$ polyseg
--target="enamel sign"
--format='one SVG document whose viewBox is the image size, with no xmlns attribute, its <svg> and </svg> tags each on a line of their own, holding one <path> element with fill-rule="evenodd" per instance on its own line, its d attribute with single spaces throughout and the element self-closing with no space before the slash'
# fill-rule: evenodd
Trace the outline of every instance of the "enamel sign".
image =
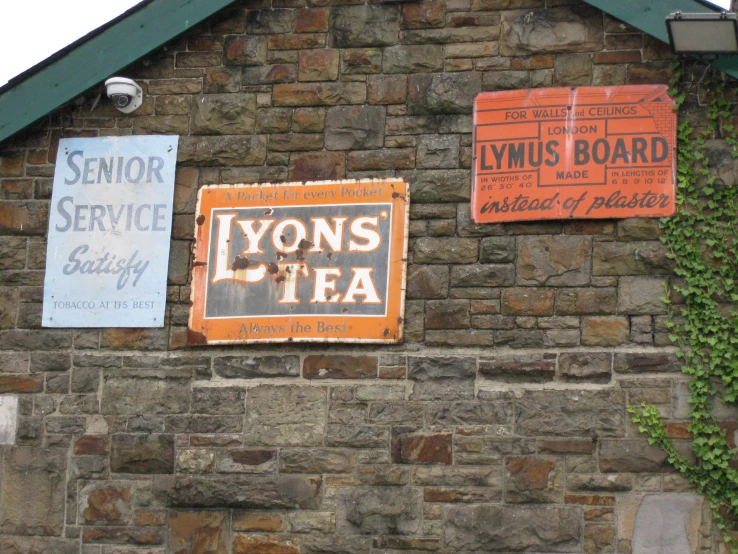
<svg viewBox="0 0 738 554">
<path fill-rule="evenodd" d="M 583 218 L 663 217 L 675 214 L 675 172 L 676 110 L 665 85 L 635 85 L 614 87 L 553 88 L 482 93 L 476 97 L 474 107 L 474 164 L 472 206 L 472 217 L 475 223 L 491 223 L 533 220 Z"/>
<path fill-rule="evenodd" d="M 167 270 L 171 232 L 174 180 L 178 141 L 178 136 L 132 136 L 124 137 L 60 139 L 56 163 L 50 212 L 43 308 L 43 327 L 163 327 L 166 298 Z"/>
<path fill-rule="evenodd" d="M 249 185 L 217 185 L 200 188 L 195 229 L 196 243 L 188 343 L 193 344 L 288 342 L 347 342 L 396 343 L 402 341 L 409 206 L 408 186 L 400 179 Z"/>
</svg>

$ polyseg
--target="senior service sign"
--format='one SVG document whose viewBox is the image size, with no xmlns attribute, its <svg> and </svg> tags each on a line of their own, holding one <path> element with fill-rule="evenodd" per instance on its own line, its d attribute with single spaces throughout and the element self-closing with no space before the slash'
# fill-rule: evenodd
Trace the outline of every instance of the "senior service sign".
<svg viewBox="0 0 738 554">
<path fill-rule="evenodd" d="M 199 192 L 195 233 L 196 237 L 191 308 L 188 335 L 189 344 L 209 344 L 267 342 L 360 342 L 393 343 L 402 341 L 409 207 L 408 188 L 403 180 L 377 180 L 249 185 L 219 185 L 203 187 Z"/>
<path fill-rule="evenodd" d="M 590 218 L 661 217 L 675 213 L 675 171 L 676 111 L 665 85 L 635 86 L 559 88 L 482 93 L 476 97 L 474 108 L 474 163 L 472 216 L 475 223 L 489 223 L 549 219 Z"/>
</svg>

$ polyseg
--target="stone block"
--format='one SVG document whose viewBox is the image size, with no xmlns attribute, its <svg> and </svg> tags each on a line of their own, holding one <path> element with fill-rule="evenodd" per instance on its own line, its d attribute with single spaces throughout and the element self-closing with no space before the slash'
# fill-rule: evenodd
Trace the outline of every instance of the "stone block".
<svg viewBox="0 0 738 554">
<path fill-rule="evenodd" d="M 624 474 L 580 474 L 572 473 L 567 476 L 567 491 L 580 492 L 623 492 L 631 490 L 634 485 L 634 479 L 632 475 Z"/>
<path fill-rule="evenodd" d="M 132 483 L 120 481 L 89 482 L 80 489 L 79 498 L 79 510 L 82 523 L 90 525 L 132 525 L 134 520 L 134 505 L 133 498 L 135 491 Z"/>
<path fill-rule="evenodd" d="M 203 93 L 231 93 L 240 91 L 242 76 L 241 67 L 214 67 L 205 69 Z"/>
<path fill-rule="evenodd" d="M 345 178 L 346 172 L 346 164 L 344 152 L 307 152 L 309 153 L 292 154 L 290 158 L 290 180 L 295 181 L 308 181 L 337 180 Z"/>
<path fill-rule="evenodd" d="M 268 532 L 283 531 L 285 524 L 284 518 L 279 513 L 261 512 L 234 512 L 233 517 L 233 531 L 257 531 Z"/>
<path fill-rule="evenodd" d="M 468 300 L 430 300 L 426 302 L 426 329 L 461 329 L 470 327 L 470 304 Z"/>
<path fill-rule="evenodd" d="M 309 449 L 283 449 L 280 454 L 280 473 L 307 473 L 312 474 L 335 473 L 348 473 L 352 472 L 356 464 L 355 454 L 349 450 L 330 448 L 311 448 Z"/>
<path fill-rule="evenodd" d="M 447 549 L 454 551 L 465 551 L 504 552 L 519 551 L 556 552 L 578 552 L 582 533 L 580 521 L 581 509 L 574 507 L 560 507 L 505 506 L 486 504 L 470 506 L 456 505 L 447 507 L 443 530 Z"/>
<path fill-rule="evenodd" d="M 524 288 L 507 289 L 503 290 L 501 306 L 502 313 L 508 315 L 539 316 L 552 315 L 554 310 L 554 290 L 539 288 Z"/>
<path fill-rule="evenodd" d="M 244 68 L 242 74 L 241 83 L 248 86 L 255 85 L 287 83 L 296 81 L 297 75 L 297 69 L 295 64 L 274 64 L 272 65 L 267 65 L 250 68 Z"/>
<path fill-rule="evenodd" d="M 366 85 L 362 83 L 343 82 L 339 83 L 318 83 L 279 84 L 273 87 L 273 101 L 275 106 L 308 106 L 325 105 L 323 106 L 350 104 L 363 104 L 366 100 Z"/>
<path fill-rule="evenodd" d="M 321 480 L 296 476 L 253 476 L 230 475 L 226 476 L 176 476 L 173 485 L 166 492 L 168 505 L 175 507 L 230 508 L 255 509 L 314 509 L 318 507 L 317 497 L 321 487 Z"/>
<path fill-rule="evenodd" d="M 630 327 L 628 317 L 612 316 L 606 316 L 604 317 L 588 317 L 582 318 L 582 345 L 593 346 L 615 346 L 629 343 L 630 333 Z"/>
<path fill-rule="evenodd" d="M 611 377 L 612 367 L 612 354 L 607 352 L 589 352 L 585 353 L 566 352 L 559 354 L 559 371 L 561 376 L 567 381 L 578 382 L 576 381 L 603 383 L 609 382 Z"/>
<path fill-rule="evenodd" d="M 367 100 L 369 104 L 404 104 L 407 97 L 407 77 L 404 75 L 370 75 L 367 80 Z"/>
<path fill-rule="evenodd" d="M 193 390 L 191 409 L 192 413 L 224 415 L 232 415 L 243 414 L 245 411 L 244 403 L 245 399 L 245 392 L 238 389 L 217 387 L 219 388 L 198 388 Z"/>
<path fill-rule="evenodd" d="M 169 538 L 169 547 L 172 552 L 186 554 L 229 554 L 228 544 L 229 540 L 229 515 L 227 511 L 187 511 L 175 510 L 170 512 L 168 524 Z"/>
<path fill-rule="evenodd" d="M 456 136 L 429 136 L 419 138 L 416 162 L 417 168 L 431 168 L 435 169 L 446 168 L 456 168 L 459 164 L 459 138 Z"/>
<path fill-rule="evenodd" d="M 256 98 L 255 94 L 231 93 L 225 94 L 207 94 L 195 99 L 192 110 L 192 133 L 208 135 L 212 134 L 233 135 L 254 133 L 256 114 Z"/>
<path fill-rule="evenodd" d="M 581 286 L 589 283 L 592 266 L 592 262 L 590 254 L 592 246 L 592 239 L 578 236 L 525 236 L 517 238 L 518 255 L 517 266 L 518 276 L 517 281 L 518 285 Z"/>
<path fill-rule="evenodd" d="M 473 263 L 477 261 L 478 257 L 478 240 L 469 238 L 438 238 L 424 237 L 416 240 L 413 255 L 413 262 L 422 264 L 424 263 L 437 264 L 456 264 Z"/>
<path fill-rule="evenodd" d="M 555 57 L 555 61 L 553 83 L 559 86 L 586 86 L 592 84 L 592 80 L 593 70 L 592 61 L 589 54 L 563 54 Z"/>
<path fill-rule="evenodd" d="M 341 73 L 345 75 L 352 75 L 381 73 L 382 69 L 382 49 L 368 49 L 346 49 L 342 50 L 341 58 Z"/>
<path fill-rule="evenodd" d="M 614 313 L 616 308 L 617 294 L 617 290 L 609 287 L 601 288 L 581 288 L 565 289 L 557 291 L 556 304 L 556 314 L 561 315 L 602 314 L 607 314 Z"/>
<path fill-rule="evenodd" d="M 455 73 L 431 74 L 418 74 L 409 76 L 409 86 L 408 103 L 409 113 L 418 115 L 429 114 L 457 114 L 471 113 L 473 105 L 473 99 L 482 89 L 481 74 L 477 72 L 459 72 Z"/>
<path fill-rule="evenodd" d="M 434 45 L 399 45 L 390 47 L 384 49 L 383 62 L 383 73 L 388 74 L 429 73 L 443 70 L 443 47 Z"/>
<path fill-rule="evenodd" d="M 133 435 L 117 434 L 112 436 L 111 463 L 111 470 L 116 473 L 161 474 L 174 473 L 174 436 L 157 434 L 147 435 Z"/>
<path fill-rule="evenodd" d="M 408 379 L 415 382 L 412 397 L 416 399 L 431 399 L 472 398 L 474 393 L 474 381 L 476 374 L 476 359 L 469 357 L 420 357 L 412 356 L 407 359 L 409 364 Z"/>
<path fill-rule="evenodd" d="M 213 366 L 215 373 L 221 377 L 233 379 L 247 379 L 263 377 L 283 377 L 300 375 L 299 356 L 223 356 L 214 358 Z"/>
<path fill-rule="evenodd" d="M 514 278 L 515 270 L 513 264 L 476 264 L 465 266 L 452 266 L 450 283 L 452 287 L 495 287 L 508 286 L 514 284 Z"/>
<path fill-rule="evenodd" d="M 358 6 L 339 6 L 332 9 L 330 17 L 330 26 L 334 45 L 339 48 L 369 47 L 376 46 L 389 46 L 398 42 L 400 26 L 400 18 L 399 7 L 395 5 L 374 5 L 369 4 Z"/>
<path fill-rule="evenodd" d="M 55 538 L 25 537 L 18 537 L 6 536 L 0 538 L 0 551 L 4 554 L 79 554 L 79 541 Z M 91 554 L 98 554 L 95 551 Z M 83 550 L 84 554 L 88 553 Z"/>
<path fill-rule="evenodd" d="M 511 503 L 548 503 L 560 501 L 563 493 L 563 469 L 557 459 L 531 456 L 508 458 L 506 466 L 506 476 L 505 501 Z"/>
<path fill-rule="evenodd" d="M 392 451 L 393 463 L 408 464 L 439 464 L 450 465 L 452 461 L 452 442 L 453 438 L 451 433 L 432 433 L 420 431 L 419 432 L 399 433 L 393 438 Z"/>
<path fill-rule="evenodd" d="M 219 473 L 272 473 L 276 472 L 277 466 L 277 452 L 273 450 L 255 449 L 241 449 L 243 450 L 220 451 L 216 453 L 216 461 L 215 470 Z"/>
<path fill-rule="evenodd" d="M 301 50 L 299 53 L 299 66 L 298 79 L 301 81 L 332 81 L 338 79 L 339 61 L 339 51 L 334 49 L 315 49 L 313 50 Z"/>
<path fill-rule="evenodd" d="M 549 354 L 532 354 L 520 355 L 516 354 L 506 355 L 496 355 L 490 358 L 480 358 L 479 363 L 479 371 L 484 377 L 493 381 L 499 381 L 513 383 L 547 382 L 553 380 L 556 368 L 556 353 Z"/>
<path fill-rule="evenodd" d="M 427 170 L 417 170 L 408 175 L 410 186 L 412 201 L 416 203 L 463 202 L 470 200 L 470 188 L 471 176 L 467 170 L 453 169 L 431 171 Z M 386 127 L 390 128 L 390 119 L 398 118 L 388 118 Z"/>
<path fill-rule="evenodd" d="M 298 33 L 326 32 L 328 29 L 328 22 L 329 8 L 312 8 L 310 9 L 296 10 L 294 31 Z"/>
<path fill-rule="evenodd" d="M 362 150 L 382 147 L 384 143 L 385 109 L 379 106 L 338 106 L 327 109 L 325 146 L 329 150 Z"/>
<path fill-rule="evenodd" d="M 234 35 L 226 37 L 224 48 L 225 65 L 256 66 L 264 64 L 266 60 L 267 41 L 267 37 L 258 35 Z"/>
<path fill-rule="evenodd" d="M 340 534 L 357 534 L 380 535 L 390 534 L 409 535 L 417 534 L 421 527 L 423 507 L 422 491 L 416 488 L 394 487 L 355 487 L 339 489 L 337 495 L 336 526 Z"/>
<path fill-rule="evenodd" d="M 101 405 L 102 414 L 121 415 L 184 413 L 188 411 L 190 402 L 190 372 L 186 372 L 158 370 L 119 370 L 111 373 L 105 372 Z"/>
<path fill-rule="evenodd" d="M 623 436 L 625 423 L 623 394 L 618 391 L 558 391 L 525 391 L 516 402 L 518 409 L 516 416 L 518 433 L 525 436 L 547 436 L 558 435 L 564 437 L 587 436 L 593 435 L 604 437 Z"/>
<path fill-rule="evenodd" d="M 486 237 L 481 239 L 480 244 L 480 263 L 509 263 L 515 261 L 516 253 L 516 239 L 513 237 Z"/>
<path fill-rule="evenodd" d="M 15 445 L 18 410 L 18 397 L 11 395 L 0 396 L 0 446 L 5 445 Z"/>
<path fill-rule="evenodd" d="M 66 451 L 61 449 L 28 447 L 8 447 L 3 449 L 2 477 L 0 481 L 0 530 L 6 535 L 29 535 L 60 536 L 63 530 L 66 492 Z"/>
<path fill-rule="evenodd" d="M 502 13 L 502 38 L 500 51 L 503 56 L 517 56 L 541 53 L 588 52 L 601 50 L 603 46 L 603 28 L 601 12 L 588 6 L 567 7 L 553 8 L 553 9 L 507 11 Z"/>
<path fill-rule="evenodd" d="M 664 352 L 656 351 L 652 352 L 616 353 L 614 361 L 614 368 L 616 372 L 628 374 L 628 373 L 679 372 L 682 364 L 674 352 Z"/>
<path fill-rule="evenodd" d="M 448 296 L 449 282 L 449 274 L 448 267 L 440 265 L 413 265 L 408 266 L 407 283 L 407 294 L 408 298 L 434 299 L 446 298 Z"/>
<path fill-rule="evenodd" d="M 630 440 L 602 440 L 600 445 L 599 466 L 601 472 L 620 473 L 666 473 L 674 471 L 673 467 L 668 463 L 666 451 L 655 445 L 649 445 L 647 439 L 632 439 Z"/>
<path fill-rule="evenodd" d="M 633 314 L 635 315 L 644 314 L 649 315 L 666 313 L 666 306 L 662 300 L 666 295 L 666 280 L 661 278 L 645 277 L 628 277 L 619 278 L 617 308 L 619 313 Z"/>
<path fill-rule="evenodd" d="M 283 386 L 261 385 L 248 390 L 245 421 L 246 429 L 244 434 L 247 444 L 258 444 L 278 446 L 317 446 L 322 444 L 326 428 L 327 397 L 325 389 L 321 387 L 301 386 Z"/>
<path fill-rule="evenodd" d="M 36 201 L 0 201 L 0 235 L 41 235 L 45 234 L 48 223 L 48 203 Z"/>
<path fill-rule="evenodd" d="M 673 262 L 667 258 L 667 249 L 665 245 L 656 241 L 637 241 L 633 242 L 595 242 L 593 254 L 594 261 L 593 266 L 593 275 L 638 275 L 671 274 L 673 267 Z"/>
<path fill-rule="evenodd" d="M 293 22 L 293 14 L 294 10 L 288 9 L 260 9 L 258 10 L 248 10 L 246 20 L 246 31 L 248 35 L 288 33 L 292 30 Z"/>
<path fill-rule="evenodd" d="M 635 516 L 635 523 L 631 543 L 633 552 L 641 552 L 648 554 L 659 552 L 681 553 L 690 554 L 698 551 L 698 538 L 702 535 L 701 528 L 703 521 L 703 505 L 705 501 L 702 496 L 695 494 L 652 494 L 644 497 L 639 506 Z"/>
<path fill-rule="evenodd" d="M 445 22 L 446 6 L 444 2 L 434 0 L 415 3 L 402 4 L 402 20 L 403 28 L 412 29 L 434 27 L 443 27 Z"/>
<path fill-rule="evenodd" d="M 372 356 L 328 355 L 330 356 L 314 355 L 308 355 L 303 362 L 303 377 L 310 379 L 358 379 L 373 378 L 377 376 L 377 358 Z"/>
<path fill-rule="evenodd" d="M 0 375 L 0 394 L 7 393 L 38 393 L 43 391 L 43 374 L 29 376 L 25 375 Z"/>
<path fill-rule="evenodd" d="M 348 153 L 348 171 L 372 171 L 412 169 L 415 164 L 415 150 L 411 148 L 391 148 L 393 149 L 358 151 L 352 151 Z"/>
<path fill-rule="evenodd" d="M 190 137 L 180 137 L 178 153 L 178 163 L 205 166 L 233 166 L 262 165 L 266 158 L 266 136 L 192 136 Z M 288 85 L 276 85 L 280 86 L 290 86 Z"/>
</svg>

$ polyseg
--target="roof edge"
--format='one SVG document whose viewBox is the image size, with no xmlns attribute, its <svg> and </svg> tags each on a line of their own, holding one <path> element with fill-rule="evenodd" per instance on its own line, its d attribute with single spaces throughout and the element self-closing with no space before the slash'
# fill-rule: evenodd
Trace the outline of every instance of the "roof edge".
<svg viewBox="0 0 738 554">
<path fill-rule="evenodd" d="M 0 89 L 0 143 L 8 138 L 160 46 L 196 25 L 211 15 L 231 4 L 236 0 L 145 0 L 105 25 L 93 31 L 10 81 Z"/>
</svg>

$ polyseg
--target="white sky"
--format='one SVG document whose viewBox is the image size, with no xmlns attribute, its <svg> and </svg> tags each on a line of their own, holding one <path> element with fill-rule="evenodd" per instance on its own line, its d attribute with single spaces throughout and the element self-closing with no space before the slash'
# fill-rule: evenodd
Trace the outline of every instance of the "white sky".
<svg viewBox="0 0 738 554">
<path fill-rule="evenodd" d="M 0 87 L 12 78 L 125 11 L 141 0 L 0 0 L 2 4 L 0 8 Z M 730 0 L 706 0 L 725 9 L 729 8 Z"/>
<path fill-rule="evenodd" d="M 10 79 L 119 15 L 141 0 L 0 0 L 0 87 Z"/>
</svg>

